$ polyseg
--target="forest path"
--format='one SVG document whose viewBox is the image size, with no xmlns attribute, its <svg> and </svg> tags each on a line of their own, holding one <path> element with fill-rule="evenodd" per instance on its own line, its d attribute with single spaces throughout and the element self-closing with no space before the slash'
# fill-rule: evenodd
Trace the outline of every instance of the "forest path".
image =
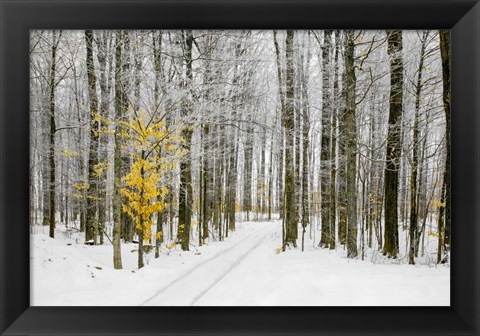
<svg viewBox="0 0 480 336">
<path fill-rule="evenodd" d="M 115 271 L 112 266 L 112 249 L 110 245 L 88 246 L 76 243 L 79 237 L 67 235 L 62 225 L 55 239 L 49 238 L 47 233 L 33 234 L 32 275 L 34 280 L 31 292 L 31 305 L 80 306 L 123 306 L 127 305 L 182 306 L 355 306 L 450 305 L 450 269 L 447 265 L 434 267 L 428 266 L 387 263 L 372 263 L 368 257 L 365 261 L 347 258 L 342 245 L 335 250 L 318 248 L 318 232 L 305 236 L 305 252 L 298 248 L 292 248 L 283 253 L 278 253 L 281 246 L 281 222 L 277 220 L 270 222 L 239 222 L 236 230 L 223 242 L 212 242 L 193 251 L 185 252 L 178 249 L 161 255 L 158 259 L 150 258 L 150 264 L 140 270 L 136 269 L 137 253 L 132 251 L 134 244 L 123 244 L 122 255 L 125 269 Z M 299 231 L 299 246 L 302 239 Z"/>
<path fill-rule="evenodd" d="M 228 276 L 229 278 L 236 268 L 248 258 L 250 260 L 259 258 L 262 259 L 266 246 L 272 253 L 275 249 L 273 245 L 279 242 L 278 235 L 281 228 L 278 222 L 256 222 L 253 232 L 245 232 L 245 237 L 242 237 L 238 242 L 207 259 L 197 264 L 161 288 L 153 295 L 140 305 L 153 306 L 163 305 L 172 306 L 186 306 L 197 305 L 204 297 L 208 297 L 209 292 L 223 280 Z M 236 278 L 237 282 L 242 280 Z"/>
</svg>

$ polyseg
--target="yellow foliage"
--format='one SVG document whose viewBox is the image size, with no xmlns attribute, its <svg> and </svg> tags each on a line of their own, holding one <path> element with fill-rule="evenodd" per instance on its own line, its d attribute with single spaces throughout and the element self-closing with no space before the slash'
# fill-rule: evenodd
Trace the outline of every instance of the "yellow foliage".
<svg viewBox="0 0 480 336">
<path fill-rule="evenodd" d="M 79 191 L 86 190 L 91 186 L 88 184 L 73 183 L 75 184 L 71 185 L 77 190 Z"/>
<path fill-rule="evenodd" d="M 98 134 L 113 135 L 115 134 L 115 131 L 108 129 L 103 129 L 99 131 L 98 130 Z"/>
<path fill-rule="evenodd" d="M 101 162 L 97 164 L 93 167 L 94 172 L 94 176 L 99 177 L 103 176 L 105 172 L 109 165 L 108 162 Z"/>
<path fill-rule="evenodd" d="M 238 202 L 236 202 L 235 207 L 235 211 L 236 213 L 241 211 L 242 207 L 242 205 Z"/>
<path fill-rule="evenodd" d="M 92 115 L 91 124 L 94 124 L 95 122 L 100 123 L 104 125 L 108 125 L 110 121 L 106 116 L 101 114 L 97 112 L 93 112 Z"/>
<path fill-rule="evenodd" d="M 68 149 L 64 149 L 62 153 L 63 156 L 66 157 L 74 157 L 79 155 L 79 153 L 77 152 L 73 152 Z"/>
<path fill-rule="evenodd" d="M 133 140 L 132 144 L 135 151 L 132 156 L 134 161 L 131 167 L 131 171 L 124 177 L 125 187 L 121 191 L 128 201 L 122 206 L 122 210 L 131 217 L 137 229 L 142 231 L 144 240 L 149 240 L 152 234 L 153 214 L 161 211 L 168 205 L 163 201 L 168 191 L 166 186 L 162 184 L 162 177 L 168 172 L 174 169 L 182 151 L 174 153 L 167 153 L 176 149 L 181 141 L 178 132 L 167 129 L 165 122 L 154 122 L 148 119 L 145 111 L 141 111 L 128 122 L 120 121 L 124 126 L 128 126 L 128 131 L 123 132 Z"/>
<path fill-rule="evenodd" d="M 160 239 L 162 237 L 163 233 L 160 231 L 158 232 L 156 232 L 155 238 L 158 239 Z"/>
<path fill-rule="evenodd" d="M 91 121 L 90 121 L 92 125 L 96 123 L 99 123 L 101 119 L 101 115 L 100 114 L 96 112 L 92 112 L 91 114 L 92 116 Z"/>
<path fill-rule="evenodd" d="M 87 197 L 88 199 L 97 200 L 101 200 L 102 198 L 97 196 L 89 195 Z"/>
<path fill-rule="evenodd" d="M 185 225 L 183 224 L 179 224 L 178 227 L 178 234 L 180 234 L 184 232 Z"/>
</svg>

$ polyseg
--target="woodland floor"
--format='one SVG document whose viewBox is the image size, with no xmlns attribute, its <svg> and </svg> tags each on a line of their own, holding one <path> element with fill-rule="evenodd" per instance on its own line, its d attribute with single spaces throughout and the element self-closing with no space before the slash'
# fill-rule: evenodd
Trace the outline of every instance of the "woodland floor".
<svg viewBox="0 0 480 336">
<path fill-rule="evenodd" d="M 84 246 L 80 234 L 69 232 L 63 227 L 57 229 L 55 241 L 48 237 L 41 227 L 35 229 L 31 246 L 31 304 L 36 306 L 53 305 L 85 305 L 118 306 L 137 305 L 156 306 L 163 305 L 232 306 L 241 305 L 252 306 L 256 305 L 345 306 L 351 305 L 426 306 L 450 304 L 450 268 L 446 265 L 406 265 L 367 253 L 364 261 L 347 259 L 342 247 L 332 250 L 317 248 L 319 233 L 314 237 L 307 232 L 304 253 L 300 248 L 278 253 L 281 242 L 281 223 L 277 221 L 263 222 L 237 222 L 237 229 L 223 242 L 214 242 L 185 253 L 176 247 L 169 250 L 164 248 L 159 259 L 155 259 L 153 253 L 148 255 L 146 266 L 138 271 L 137 266 L 136 244 L 122 244 L 123 270 L 113 270 L 112 247 L 108 240 L 104 246 Z"/>
</svg>

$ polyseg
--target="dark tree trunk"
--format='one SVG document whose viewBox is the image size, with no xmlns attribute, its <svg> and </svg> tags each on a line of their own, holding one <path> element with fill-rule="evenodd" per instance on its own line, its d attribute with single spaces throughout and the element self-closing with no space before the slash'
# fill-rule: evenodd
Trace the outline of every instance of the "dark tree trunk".
<svg viewBox="0 0 480 336">
<path fill-rule="evenodd" d="M 285 195 L 284 204 L 285 232 L 284 250 L 286 245 L 292 245 L 296 247 L 297 224 L 295 212 L 295 192 L 294 188 L 295 180 L 294 147 L 295 128 L 294 130 L 294 83 L 293 48 L 294 30 L 287 30 L 286 39 L 286 91 L 285 110 L 283 116 L 283 125 L 285 129 Z"/>
<path fill-rule="evenodd" d="M 229 146 L 230 150 L 230 155 L 228 159 L 228 179 L 227 183 L 228 193 L 228 212 L 227 210 L 228 218 L 228 229 L 234 231 L 236 227 L 235 214 L 236 195 L 237 183 L 237 162 L 236 158 L 237 154 L 236 143 L 236 136 L 234 136 L 234 139 L 229 141 L 231 141 Z"/>
<path fill-rule="evenodd" d="M 203 199 L 202 221 L 203 229 L 202 240 L 208 239 L 209 235 L 209 223 L 211 216 L 211 210 L 212 206 L 211 201 L 210 189 L 212 185 L 210 164 L 209 153 L 210 148 L 209 144 L 210 140 L 209 131 L 209 126 L 206 122 L 203 126 L 202 143 L 203 141 L 203 156 L 202 171 L 203 177 L 202 176 L 203 185 L 203 194 L 202 201 Z"/>
<path fill-rule="evenodd" d="M 297 223 L 297 227 L 300 221 L 301 209 L 301 186 L 302 188 L 300 171 L 301 167 L 300 159 L 301 153 L 301 136 L 302 132 L 300 104 L 300 96 L 301 92 L 299 75 L 299 71 L 295 70 L 300 68 L 300 63 L 298 62 L 298 58 L 295 54 L 294 59 L 294 63 L 293 67 L 294 71 L 294 96 L 293 100 L 294 110 L 294 131 L 295 135 L 294 142 L 295 143 L 294 148 L 295 149 L 294 154 L 295 161 L 294 166 L 295 166 L 294 179 L 294 187 L 295 197 L 294 195 L 295 202 L 294 206 L 295 214 L 295 222 Z M 295 230 L 295 239 L 299 238 L 298 237 L 298 230 Z M 295 49 L 295 42 L 294 44 L 294 51 Z"/>
<path fill-rule="evenodd" d="M 250 220 L 250 213 L 252 210 L 252 178 L 253 156 L 253 138 L 252 134 L 253 128 L 250 124 L 247 128 L 247 134 L 244 140 L 244 173 L 243 196 L 243 210 L 246 214 L 247 221 Z"/>
<path fill-rule="evenodd" d="M 155 74 L 154 91 L 154 111 L 158 111 L 160 108 L 160 87 L 163 83 L 162 68 L 162 59 L 161 55 L 162 49 L 162 31 L 153 31 L 152 35 L 153 55 L 154 70 Z M 155 239 L 155 258 L 159 258 L 160 254 L 160 247 L 164 240 L 164 234 L 163 225 L 165 221 L 165 217 L 166 209 L 163 209 L 157 212 L 157 219 Z"/>
<path fill-rule="evenodd" d="M 122 196 L 121 191 L 122 185 L 121 181 L 122 177 L 122 168 L 121 149 L 123 142 L 121 134 L 126 131 L 120 121 L 124 121 L 125 116 L 124 105 L 124 96 L 122 64 L 123 62 L 123 31 L 116 31 L 115 44 L 115 117 L 116 123 L 114 141 L 114 193 L 113 212 L 114 217 L 113 238 L 113 260 L 115 269 L 122 269 L 121 251 L 121 247 L 120 243 L 122 226 Z"/>
<path fill-rule="evenodd" d="M 331 198 L 331 152 L 330 148 L 331 140 L 331 119 L 332 115 L 331 111 L 332 106 L 331 101 L 330 78 L 329 70 L 330 60 L 331 38 L 331 30 L 325 30 L 322 52 L 322 60 L 323 64 L 322 69 L 323 87 L 322 92 L 323 96 L 322 101 L 322 132 L 321 145 L 320 166 L 321 188 L 321 221 L 322 233 L 320 243 L 322 247 L 330 247 L 331 241 L 335 239 L 335 231 L 332 231 L 332 226 L 330 222 Z"/>
<path fill-rule="evenodd" d="M 160 247 L 163 241 L 164 241 L 163 236 L 164 238 L 163 224 L 165 220 L 165 210 L 164 210 L 157 212 L 157 222 L 156 226 L 155 243 L 155 258 L 159 258 L 160 254 Z"/>
<path fill-rule="evenodd" d="M 331 238 L 329 242 L 330 249 L 335 249 L 336 243 L 336 239 L 335 235 L 336 231 L 336 213 L 337 209 L 336 198 L 336 158 L 337 136 L 336 137 L 337 128 L 338 103 L 333 103 L 331 120 L 332 124 L 331 129 L 331 164 L 330 169 L 331 173 L 330 178 L 330 217 L 329 222 L 330 224 Z M 335 36 L 336 44 L 335 42 L 334 69 L 334 76 L 333 80 L 334 84 L 333 89 L 333 96 L 337 97 L 339 93 L 338 80 L 339 82 L 338 73 L 338 59 L 340 43 L 340 31 L 336 29 Z"/>
<path fill-rule="evenodd" d="M 231 137 L 230 139 L 227 139 L 228 143 L 228 165 L 227 172 L 228 170 L 227 183 L 227 209 L 226 214 L 227 212 L 228 230 L 235 230 L 236 226 L 235 211 L 237 184 L 237 135 L 235 127 L 229 127 L 230 131 L 229 133 Z M 233 107 L 232 120 L 236 120 L 236 109 L 237 108 Z"/>
<path fill-rule="evenodd" d="M 401 151 L 400 136 L 400 124 L 402 117 L 403 83 L 402 39 L 402 31 L 391 31 L 387 32 L 388 40 L 388 53 L 390 57 L 390 72 L 391 76 L 390 101 L 390 107 L 388 125 L 386 161 L 384 186 L 385 194 L 384 204 L 385 224 L 384 254 L 394 258 L 396 258 L 399 249 L 398 236 L 398 197 L 399 163 L 399 156 Z"/>
<path fill-rule="evenodd" d="M 413 149 L 411 165 L 410 188 L 410 215 L 409 238 L 409 256 L 408 254 L 409 264 L 415 264 L 415 258 L 414 260 L 418 229 L 418 215 L 417 192 L 417 179 L 418 161 L 419 139 L 419 121 L 420 103 L 422 88 L 422 79 L 424 59 L 426 40 L 428 36 L 428 31 L 423 34 L 420 56 L 416 87 L 415 112 L 413 132 Z"/>
<path fill-rule="evenodd" d="M 270 221 L 272 218 L 273 204 L 274 200 L 273 199 L 273 188 L 274 184 L 273 175 L 274 167 L 273 163 L 274 155 L 274 131 L 272 130 L 270 142 L 270 153 L 269 168 L 269 172 L 268 177 L 269 175 L 268 192 L 268 220 Z M 277 115 L 276 113 L 276 117 L 278 117 Z"/>
<path fill-rule="evenodd" d="M 140 217 L 140 227 L 136 227 L 136 230 L 138 238 L 138 257 L 137 261 L 138 265 L 138 269 L 144 267 L 144 220 L 146 220 L 141 214 Z M 140 172 L 142 180 L 145 180 L 145 172 L 143 167 L 142 167 Z M 143 188 L 140 194 L 140 203 L 144 199 L 144 195 Z M 145 151 L 142 151 L 141 155 L 141 159 L 144 160 L 145 158 Z"/>
<path fill-rule="evenodd" d="M 122 34 L 123 40 L 123 51 L 122 55 L 123 59 L 121 65 L 122 77 L 121 81 L 122 85 L 122 90 L 121 101 L 124 118 L 128 119 L 128 115 L 129 101 L 128 96 L 130 88 L 130 83 L 129 76 L 131 59 L 130 54 L 131 47 L 130 38 L 131 31 L 124 30 Z M 122 235 L 125 242 L 132 242 L 135 231 L 132 218 L 126 213 L 121 211 Z M 131 162 L 130 155 L 124 150 L 120 150 L 121 160 L 121 173 L 123 177 L 130 172 Z M 122 195 L 122 202 L 125 202 L 125 197 Z"/>
<path fill-rule="evenodd" d="M 87 206 L 85 241 L 97 244 L 97 222 L 96 215 L 97 205 L 96 198 L 98 197 L 96 167 L 98 163 L 99 118 L 98 117 L 98 100 L 96 92 L 96 79 L 93 55 L 93 30 L 85 30 L 86 54 L 86 60 L 88 84 L 88 94 L 90 106 L 90 143 L 88 165 L 88 182 L 89 186 L 86 200 Z"/>
<path fill-rule="evenodd" d="M 446 158 L 445 162 L 443 182 L 445 185 L 445 197 L 444 201 L 445 213 L 444 240 L 443 244 L 447 250 L 450 248 L 451 233 L 451 179 L 450 175 L 451 163 L 451 155 L 450 151 L 451 141 L 451 127 L 450 104 L 450 30 L 440 30 L 440 47 L 442 63 L 443 91 L 443 100 L 445 113 L 446 127 L 445 139 L 446 147 Z"/>
<path fill-rule="evenodd" d="M 218 239 L 223 241 L 222 222 L 223 187 L 224 173 L 224 154 L 220 154 L 222 155 L 217 156 L 215 162 L 215 167 L 214 171 L 215 175 L 214 200 L 213 199 L 214 207 L 213 209 L 214 213 L 214 225 L 218 232 Z M 217 151 L 220 153 L 224 153 L 224 140 L 225 134 L 223 125 L 219 125 L 215 127 L 216 131 L 217 143 Z"/>
<path fill-rule="evenodd" d="M 356 162 L 357 147 L 356 116 L 356 104 L 355 100 L 356 80 L 354 63 L 355 51 L 354 31 L 346 31 L 345 57 L 346 79 L 346 99 L 345 132 L 347 132 L 346 152 L 347 166 L 347 244 L 347 256 L 354 259 L 357 255 L 357 196 L 356 177 L 357 173 Z"/>
<path fill-rule="evenodd" d="M 45 227 L 50 225 L 50 187 L 49 189 L 50 181 L 50 176 L 51 172 L 50 165 L 51 162 L 50 157 L 50 153 L 51 141 L 50 137 L 51 129 L 46 135 L 46 139 L 43 139 L 47 145 L 48 160 L 44 160 L 42 164 L 42 200 L 43 216 L 42 223 Z M 48 124 L 46 120 L 45 123 L 46 124 L 49 125 L 50 121 L 50 116 L 48 119 Z M 80 203 L 80 201 L 77 202 Z"/>
<path fill-rule="evenodd" d="M 49 236 L 54 239 L 56 222 L 55 217 L 56 203 L 55 180 L 56 176 L 55 155 L 55 135 L 56 131 L 55 116 L 55 94 L 56 82 L 55 78 L 56 68 L 56 59 L 57 49 L 60 37 L 54 29 L 52 33 L 51 62 L 49 90 L 50 88 L 49 103 L 50 121 L 49 144 L 50 144 L 49 151 L 50 181 L 49 190 L 50 190 L 49 197 Z"/>
<path fill-rule="evenodd" d="M 310 145 L 309 139 L 310 123 L 310 115 L 308 99 L 308 74 L 310 62 L 310 50 L 308 45 L 307 50 L 307 58 L 305 68 L 303 56 L 301 60 L 301 85 L 303 126 L 302 131 L 302 184 L 302 251 L 304 251 L 304 245 L 306 229 L 307 226 L 310 222 L 309 195 L 309 157 L 308 153 Z"/>
<path fill-rule="evenodd" d="M 106 131 L 108 126 L 103 120 L 108 120 L 109 116 L 109 94 L 111 85 L 109 79 L 107 76 L 107 54 L 109 53 L 108 46 L 108 41 L 111 37 L 110 32 L 102 31 L 98 37 L 98 52 L 97 57 L 99 65 L 100 75 L 100 79 L 99 81 L 101 94 L 100 109 L 99 113 L 102 118 L 101 127 L 98 127 L 102 130 L 99 135 L 98 162 L 102 164 L 109 162 L 107 153 L 108 149 L 108 134 L 104 134 L 103 131 Z M 98 187 L 98 194 L 99 198 L 98 203 L 98 232 L 100 241 L 100 245 L 104 243 L 104 233 L 106 221 L 107 202 L 106 195 L 107 181 L 106 172 L 99 176 Z"/>
<path fill-rule="evenodd" d="M 339 130 L 338 141 L 338 160 L 337 175 L 338 193 L 337 200 L 339 221 L 338 222 L 338 229 L 339 243 L 345 246 L 347 237 L 347 182 L 346 151 L 347 135 L 345 123 L 346 111 L 346 85 L 347 87 L 346 78 L 346 69 L 342 75 L 343 90 L 342 88 L 342 100 L 341 111 L 337 114 L 337 118 Z"/>
<path fill-rule="evenodd" d="M 184 140 L 183 146 L 187 153 L 183 159 L 180 165 L 179 208 L 178 215 L 178 240 L 183 250 L 188 252 L 190 241 L 190 233 L 192 209 L 192 187 L 191 164 L 191 155 L 190 150 L 191 146 L 192 132 L 190 124 L 182 130 L 182 136 Z M 186 81 L 183 87 L 189 92 L 193 84 L 192 63 L 192 53 L 193 35 L 191 30 L 184 31 L 184 42 L 185 46 L 184 53 L 185 69 Z M 184 96 L 182 102 L 182 115 L 186 123 L 191 114 L 192 104 L 191 97 Z"/>
<path fill-rule="evenodd" d="M 446 183 L 442 182 L 441 196 L 440 201 L 441 203 L 439 207 L 438 220 L 437 224 L 439 235 L 438 241 L 437 258 L 437 263 L 441 263 L 444 262 L 443 249 L 444 251 L 444 238 L 442 238 L 442 232 L 444 229 L 444 218 L 445 208 L 443 205 L 445 201 Z"/>
</svg>

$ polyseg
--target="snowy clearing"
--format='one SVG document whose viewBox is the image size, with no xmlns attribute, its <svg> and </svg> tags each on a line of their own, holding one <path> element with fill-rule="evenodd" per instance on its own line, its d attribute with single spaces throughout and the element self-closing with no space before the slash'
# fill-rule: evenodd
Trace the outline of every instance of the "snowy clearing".
<svg viewBox="0 0 480 336">
<path fill-rule="evenodd" d="M 450 267 L 445 265 L 435 267 L 422 265 L 375 264 L 369 261 L 347 259 L 342 249 L 332 251 L 315 247 L 306 234 L 305 252 L 301 252 L 300 248 L 278 253 L 278 249 L 281 245 L 281 225 L 279 221 L 269 222 L 237 222 L 237 229 L 223 242 L 214 242 L 188 252 L 175 249 L 168 253 L 164 250 L 159 259 L 155 259 L 152 253 L 147 256 L 147 265 L 140 270 L 136 269 L 137 256 L 135 244 L 122 244 L 123 270 L 113 270 L 113 248 L 108 242 L 102 246 L 84 246 L 79 234 L 69 233 L 63 228 L 58 228 L 55 240 L 40 232 L 32 235 L 31 254 L 31 304 L 35 306 L 55 305 L 78 306 L 122 306 L 135 305 L 158 306 L 190 305 L 203 306 L 367 306 L 448 306 L 450 302 Z"/>
</svg>

